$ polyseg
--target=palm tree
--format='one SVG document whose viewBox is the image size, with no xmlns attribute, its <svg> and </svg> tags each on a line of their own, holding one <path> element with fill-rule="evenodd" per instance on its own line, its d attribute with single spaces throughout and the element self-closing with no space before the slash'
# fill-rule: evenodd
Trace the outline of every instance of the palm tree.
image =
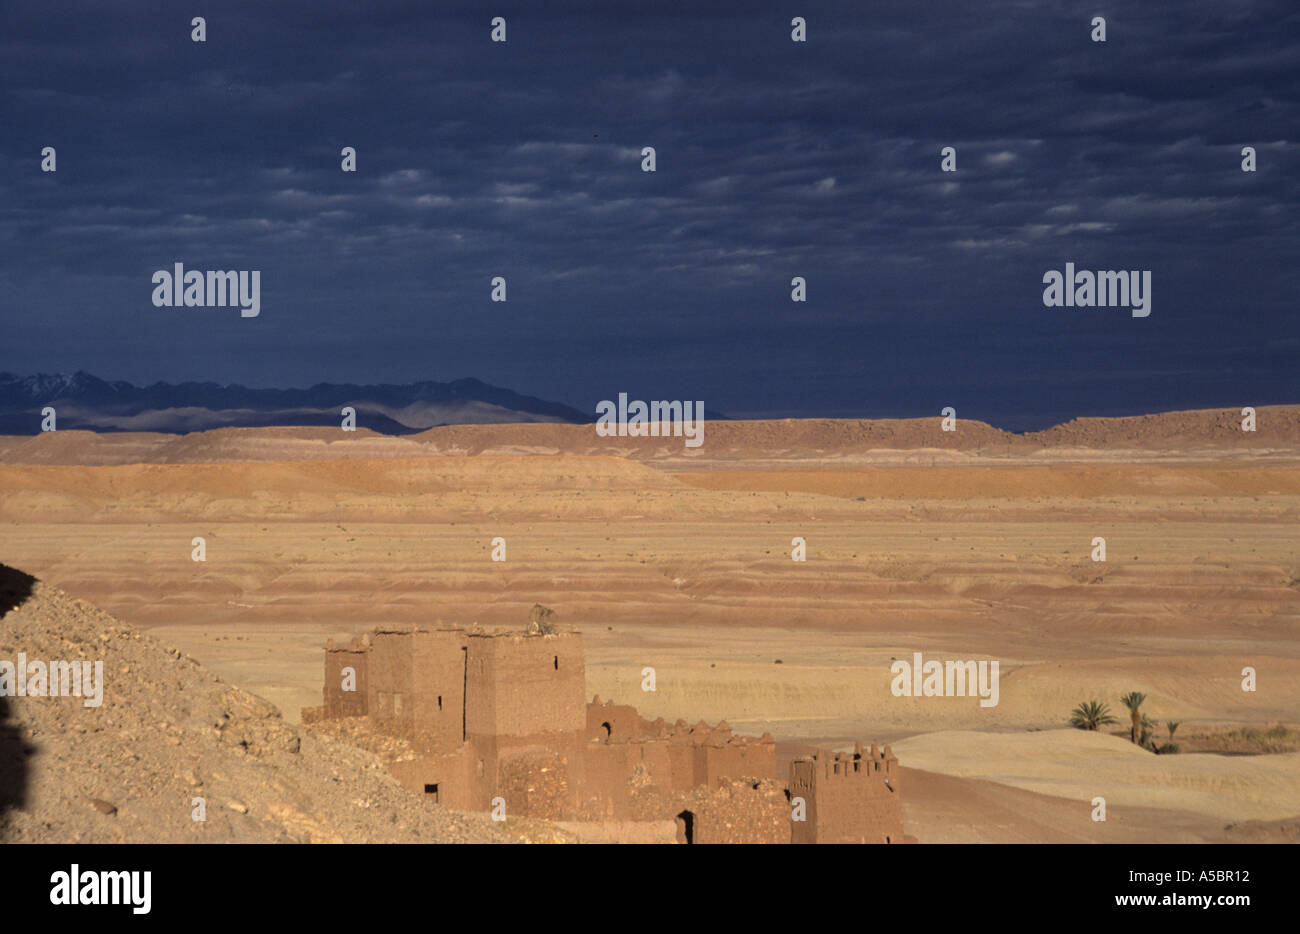
<svg viewBox="0 0 1300 934">
<path fill-rule="evenodd" d="M 1166 726 L 1169 733 L 1170 741 L 1163 746 L 1158 748 L 1157 752 L 1164 754 L 1171 754 L 1180 752 L 1180 746 L 1173 742 L 1175 731 L 1181 723 L 1178 721 L 1167 721 Z"/>
<path fill-rule="evenodd" d="M 1099 726 L 1118 722 L 1110 713 L 1108 706 L 1093 700 L 1079 704 L 1070 715 L 1070 724 L 1076 728 L 1093 731 L 1097 730 Z"/>
<path fill-rule="evenodd" d="M 1139 709 L 1141 704 L 1145 701 L 1145 694 L 1138 692 L 1130 692 L 1122 697 L 1121 701 L 1130 712 L 1131 720 L 1131 741 L 1136 744 L 1140 744 L 1140 739 L 1142 732 L 1142 717 Z"/>
</svg>

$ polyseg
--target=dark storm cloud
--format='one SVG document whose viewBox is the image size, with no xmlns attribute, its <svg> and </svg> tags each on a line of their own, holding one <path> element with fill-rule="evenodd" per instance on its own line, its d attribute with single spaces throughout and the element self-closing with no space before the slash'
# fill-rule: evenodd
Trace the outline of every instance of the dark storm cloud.
<svg viewBox="0 0 1300 934">
<path fill-rule="evenodd" d="M 1056 3 L 684 4 L 545 3 L 512 10 L 405 3 L 204 3 L 208 42 L 189 41 L 190 15 L 173 4 L 55 4 L 10 0 L 1 14 L 0 281 L 5 327 L 0 370 L 89 370 L 107 378 L 234 381 L 257 385 L 475 377 L 587 408 L 621 390 L 662 398 L 702 398 L 717 411 L 789 414 L 924 414 L 950 403 L 972 417 L 1000 418 L 1296 401 L 1297 160 L 1293 135 L 1300 119 L 1300 11 L 1293 3 L 1143 2 L 1096 9 Z M 148 276 L 178 260 L 193 268 L 262 269 L 263 315 L 250 321 L 215 310 L 154 309 Z M 1085 267 L 1153 270 L 1153 316 L 1042 307 L 1042 273 L 1070 261 Z M 509 42 L 490 44 L 487 23 L 496 12 L 509 18 Z M 493 275 L 509 278 L 509 303 L 487 301 Z M 789 42 L 789 18 L 808 18 L 810 42 Z M 939 173 L 939 148 L 957 147 L 959 172 Z M 791 276 L 808 278 L 810 302 L 789 302 Z M 1241 145 L 1259 150 L 1259 173 L 1239 171 Z M 39 173 L 39 150 L 57 146 L 59 172 Z M 339 149 L 357 147 L 359 172 L 339 171 Z M 1107 16 L 1108 42 L 1089 42 L 1089 21 Z M 644 145 L 657 148 L 658 173 L 639 171 Z"/>
</svg>

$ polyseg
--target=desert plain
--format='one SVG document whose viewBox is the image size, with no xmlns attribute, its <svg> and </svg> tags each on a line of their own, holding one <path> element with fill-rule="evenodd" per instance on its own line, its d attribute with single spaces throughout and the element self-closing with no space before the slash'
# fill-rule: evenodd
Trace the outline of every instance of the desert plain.
<svg viewBox="0 0 1300 934">
<path fill-rule="evenodd" d="M 267 699 L 294 722 L 301 708 L 320 703 L 323 643 L 382 625 L 443 622 L 517 629 L 538 602 L 584 634 L 588 694 L 635 705 L 646 717 L 727 722 L 739 732 L 772 732 L 786 757 L 813 743 L 842 748 L 856 740 L 890 742 L 904 770 L 905 830 L 921 842 L 1234 842 L 1297 840 L 1300 824 L 1300 407 L 1259 407 L 1256 432 L 1242 432 L 1239 409 L 1077 421 L 1022 436 L 965 419 L 945 433 L 939 419 L 712 422 L 700 449 L 673 438 L 599 438 L 591 425 L 446 426 L 403 438 L 319 428 L 229 429 L 185 435 L 67 432 L 0 438 L 0 559 L 180 649 L 227 682 Z M 998 705 L 982 706 L 977 697 L 895 697 L 891 662 L 927 658 L 999 662 Z M 1128 714 L 1118 698 L 1137 690 L 1162 742 L 1174 720 L 1181 752 L 1158 756 L 1127 741 Z M 1091 733 L 1068 726 L 1071 709 L 1091 699 L 1106 702 L 1119 722 Z M 1107 820 L 1093 820 L 1095 797 L 1106 799 Z M 642 690 L 645 668 L 654 668 L 655 691 Z M 792 560 L 796 538 L 805 541 L 806 561 Z M 1255 690 L 1243 690 L 1243 669 L 1254 669 Z M 491 560 L 496 539 L 504 539 L 505 561 Z M 1106 560 L 1093 560 L 1097 537 L 1105 538 Z"/>
</svg>

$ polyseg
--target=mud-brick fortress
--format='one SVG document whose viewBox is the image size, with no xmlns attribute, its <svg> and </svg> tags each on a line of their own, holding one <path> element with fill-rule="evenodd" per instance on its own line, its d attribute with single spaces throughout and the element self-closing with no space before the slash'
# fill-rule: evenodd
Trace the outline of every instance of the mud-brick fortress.
<svg viewBox="0 0 1300 934">
<path fill-rule="evenodd" d="M 323 706 L 303 710 L 303 723 L 355 717 L 366 731 L 400 739 L 411 753 L 389 763 L 394 775 L 411 789 L 445 805 L 464 810 L 489 810 L 503 798 L 507 815 L 563 820 L 676 821 L 679 843 L 902 843 L 903 831 L 899 768 L 889 748 L 856 746 L 852 753 L 820 753 L 791 761 L 788 776 L 777 776 L 776 743 L 768 733 L 758 738 L 734 735 L 724 721 L 716 726 L 644 720 L 633 707 L 586 699 L 583 644 L 580 633 L 483 633 L 457 628 L 376 630 L 344 646 L 330 642 L 326 650 Z"/>
</svg>

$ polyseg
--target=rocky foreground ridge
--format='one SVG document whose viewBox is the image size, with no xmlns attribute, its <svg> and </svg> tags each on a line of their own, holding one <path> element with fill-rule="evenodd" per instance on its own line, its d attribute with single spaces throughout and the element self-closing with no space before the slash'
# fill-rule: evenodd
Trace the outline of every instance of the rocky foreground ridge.
<svg viewBox="0 0 1300 934">
<path fill-rule="evenodd" d="M 102 704 L 91 707 L 79 696 L 0 696 L 0 842 L 85 843 L 222 842 L 480 843 L 546 839 L 547 825 L 493 824 L 488 816 L 455 812 L 427 803 L 398 785 L 372 753 L 289 725 L 271 703 L 218 679 L 196 661 L 115 619 L 108 613 L 0 564 L 0 691 L 15 692 L 21 652 L 29 684 L 41 689 L 35 661 L 102 662 Z M 193 819 L 203 809 L 207 820 Z"/>
</svg>

